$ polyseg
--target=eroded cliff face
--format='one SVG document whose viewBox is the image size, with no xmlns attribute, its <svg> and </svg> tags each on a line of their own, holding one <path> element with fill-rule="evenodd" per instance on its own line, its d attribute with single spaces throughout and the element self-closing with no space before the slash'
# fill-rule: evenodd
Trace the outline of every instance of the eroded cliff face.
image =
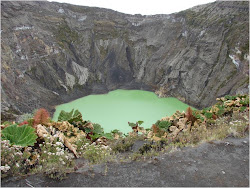
<svg viewBox="0 0 250 188">
<path fill-rule="evenodd" d="M 118 88 L 154 90 L 161 96 L 174 96 L 189 104 L 199 108 L 212 105 L 217 97 L 229 94 L 244 93 L 248 92 L 249 79 L 248 64 L 249 8 L 248 2 L 216 2 L 186 10 L 175 14 L 147 16 L 122 14 L 111 10 L 46 2 L 1 2 L 1 17 L 2 21 L 1 30 L 1 81 L 2 85 L 1 92 L 2 99 L 1 104 L 2 119 L 12 118 L 12 114 L 20 114 L 32 111 L 37 108 L 44 107 L 52 111 L 55 105 L 66 102 L 93 93 L 104 93 Z"/>
</svg>

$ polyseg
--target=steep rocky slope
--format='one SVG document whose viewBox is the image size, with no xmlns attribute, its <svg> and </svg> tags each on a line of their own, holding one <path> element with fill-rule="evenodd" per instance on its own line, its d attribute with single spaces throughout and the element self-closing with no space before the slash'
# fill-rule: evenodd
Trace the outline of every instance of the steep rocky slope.
<svg viewBox="0 0 250 188">
<path fill-rule="evenodd" d="M 1 2 L 1 18 L 2 22 L 1 29 L 1 81 L 2 85 L 1 92 L 1 109 L 2 119 L 13 118 L 12 114 L 19 114 L 32 111 L 36 108 L 44 107 L 52 111 L 55 105 L 93 93 L 103 93 L 117 88 L 140 89 L 155 91 L 162 96 L 173 96 L 197 108 L 212 105 L 217 97 L 227 94 L 244 93 L 248 92 L 249 76 L 248 53 L 249 49 L 249 2 L 216 2 L 192 8 L 175 14 L 146 16 L 123 14 L 112 10 L 46 2 Z"/>
</svg>

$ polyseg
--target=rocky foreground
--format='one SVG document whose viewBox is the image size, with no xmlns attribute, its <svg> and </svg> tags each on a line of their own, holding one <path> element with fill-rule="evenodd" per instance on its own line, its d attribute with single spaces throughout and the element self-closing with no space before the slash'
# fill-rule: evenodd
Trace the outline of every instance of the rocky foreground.
<svg viewBox="0 0 250 188">
<path fill-rule="evenodd" d="M 10 178 L 2 180 L 1 185 L 3 187 L 26 187 L 30 186 L 37 187 L 85 187 L 106 187 L 110 186 L 127 187 L 134 187 L 141 186 L 145 187 L 150 186 L 164 187 L 169 186 L 173 187 L 176 186 L 180 187 L 185 186 L 195 187 L 210 186 L 222 187 L 226 186 L 231 187 L 249 187 L 249 137 L 240 139 L 228 138 L 222 141 L 216 141 L 202 144 L 196 147 L 190 147 L 174 150 L 170 153 L 163 154 L 159 156 L 155 157 L 150 160 L 138 161 L 133 161 L 126 163 L 118 162 L 87 166 L 84 160 L 79 160 L 77 163 L 79 167 L 77 171 L 68 175 L 66 179 L 60 181 L 51 179 L 40 174 L 24 177 L 18 180 L 15 178 Z"/>
<path fill-rule="evenodd" d="M 249 159 L 249 95 L 227 96 L 217 99 L 217 104 L 202 110 L 194 110 L 187 108 L 186 113 L 177 111 L 171 117 L 164 117 L 156 122 L 150 129 L 144 129 L 141 125 L 144 121 L 128 122 L 132 129 L 131 133 L 123 134 L 118 130 L 114 130 L 109 133 L 105 133 L 100 125 L 84 120 L 82 115 L 78 110 L 67 112 L 61 111 L 57 122 L 50 120 L 48 112 L 44 109 L 39 109 L 34 116 L 21 122 L 4 122 L 1 126 L 1 170 L 2 186 L 22 186 L 26 185 L 35 186 L 149 186 L 247 186 L 249 171 L 248 167 Z"/>
</svg>

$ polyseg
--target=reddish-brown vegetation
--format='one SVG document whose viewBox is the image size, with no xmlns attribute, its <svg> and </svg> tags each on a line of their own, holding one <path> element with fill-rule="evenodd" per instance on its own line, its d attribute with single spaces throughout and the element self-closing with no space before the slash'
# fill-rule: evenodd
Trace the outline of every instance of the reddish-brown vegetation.
<svg viewBox="0 0 250 188">
<path fill-rule="evenodd" d="M 194 115 L 193 114 L 191 107 L 188 107 L 186 111 L 185 117 L 189 120 L 187 121 L 191 121 L 193 123 L 196 119 Z"/>
<path fill-rule="evenodd" d="M 34 117 L 34 121 L 33 125 L 35 126 L 39 124 L 45 124 L 49 122 L 49 120 L 50 116 L 48 111 L 46 109 L 42 108 L 40 109 L 35 113 Z"/>
<path fill-rule="evenodd" d="M 156 134 L 160 132 L 159 126 L 158 128 L 154 123 L 152 126 L 152 130 L 154 134 Z"/>
<path fill-rule="evenodd" d="M 27 124 L 28 125 L 29 124 L 28 121 L 24 121 L 20 123 L 19 126 L 21 126 Z"/>
</svg>

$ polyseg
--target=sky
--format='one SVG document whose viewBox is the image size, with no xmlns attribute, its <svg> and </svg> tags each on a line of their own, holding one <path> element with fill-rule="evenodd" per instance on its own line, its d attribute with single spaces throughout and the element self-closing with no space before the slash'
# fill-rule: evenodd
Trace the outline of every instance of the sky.
<svg viewBox="0 0 250 188">
<path fill-rule="evenodd" d="M 213 2 L 216 0 L 48 0 L 51 1 L 62 2 L 71 4 L 87 6 L 96 7 L 106 8 L 115 10 L 119 12 L 130 14 L 140 14 L 144 15 L 161 14 L 169 14 L 187 9 L 197 5 L 204 4 L 211 2 Z"/>
</svg>

